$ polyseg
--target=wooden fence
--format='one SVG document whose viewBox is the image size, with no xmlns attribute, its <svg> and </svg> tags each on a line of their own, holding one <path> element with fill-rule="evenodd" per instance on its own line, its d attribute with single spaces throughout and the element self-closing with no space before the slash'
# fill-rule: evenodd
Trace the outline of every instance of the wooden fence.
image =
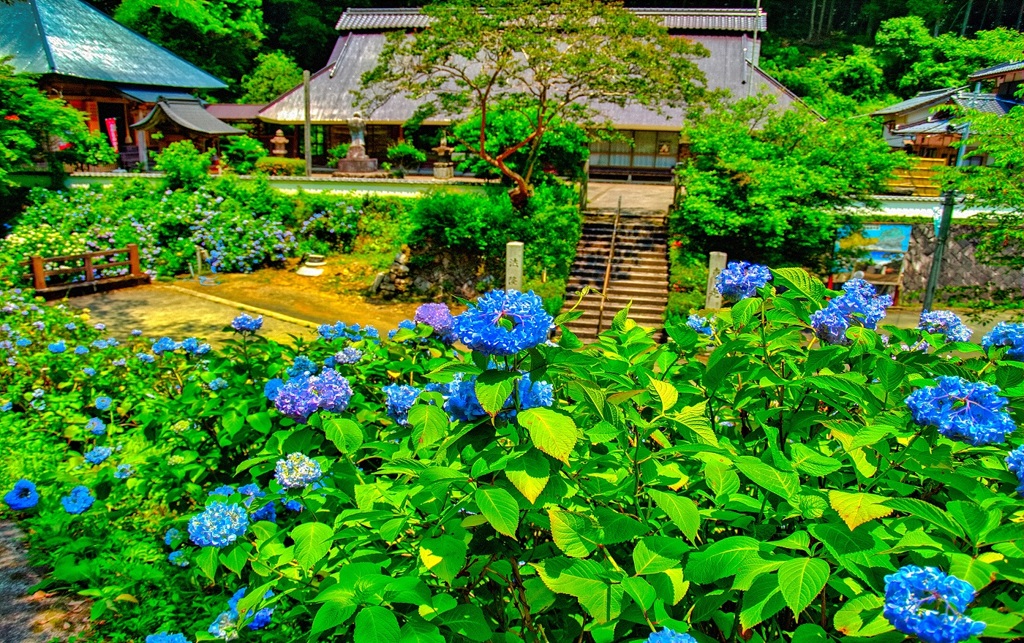
<svg viewBox="0 0 1024 643">
<path fill-rule="evenodd" d="M 141 269 L 138 245 L 129 243 L 125 248 L 121 248 L 71 255 L 48 257 L 34 256 L 20 265 L 31 267 L 31 272 L 24 277 L 31 280 L 36 293 L 46 297 L 54 294 L 71 295 L 81 291 L 97 291 L 148 283 L 151 278 Z M 47 270 L 46 265 L 77 263 L 81 261 L 81 265 Z M 47 280 L 52 277 L 71 277 L 71 279 L 54 284 Z M 111 270 L 124 267 L 128 268 L 127 274 L 110 274 Z M 127 260 L 113 261 L 107 259 L 120 255 L 127 254 Z M 83 274 L 83 279 L 73 279 L 77 274 Z"/>
</svg>

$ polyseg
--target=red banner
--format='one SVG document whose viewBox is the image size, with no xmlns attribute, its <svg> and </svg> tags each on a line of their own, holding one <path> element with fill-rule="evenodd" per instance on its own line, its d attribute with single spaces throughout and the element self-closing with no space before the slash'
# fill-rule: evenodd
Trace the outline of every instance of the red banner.
<svg viewBox="0 0 1024 643">
<path fill-rule="evenodd" d="M 104 122 L 106 127 L 110 143 L 115 152 L 119 151 L 118 141 L 117 124 L 116 118 L 106 118 Z"/>
</svg>

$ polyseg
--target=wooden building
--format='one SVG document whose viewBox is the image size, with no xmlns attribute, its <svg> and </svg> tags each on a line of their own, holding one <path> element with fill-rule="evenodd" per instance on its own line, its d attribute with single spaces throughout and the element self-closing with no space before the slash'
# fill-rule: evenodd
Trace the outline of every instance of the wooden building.
<svg viewBox="0 0 1024 643">
<path fill-rule="evenodd" d="M 159 150 L 174 141 L 186 138 L 194 140 L 201 149 L 214 145 L 220 136 L 244 133 L 206 113 L 200 100 L 190 92 L 197 89 L 221 89 L 227 87 L 223 82 L 123 26 L 81 0 L 15 0 L 8 3 L 0 2 L 0 57 L 11 56 L 10 63 L 17 72 L 38 74 L 40 87 L 52 97 L 62 99 L 84 113 L 90 130 L 104 132 L 121 155 L 123 167 L 147 163 L 148 152 Z"/>
</svg>

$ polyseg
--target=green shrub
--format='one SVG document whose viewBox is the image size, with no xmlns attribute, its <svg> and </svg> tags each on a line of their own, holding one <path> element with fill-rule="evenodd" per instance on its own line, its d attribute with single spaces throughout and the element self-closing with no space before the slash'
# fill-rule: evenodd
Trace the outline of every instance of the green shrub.
<svg viewBox="0 0 1024 643">
<path fill-rule="evenodd" d="M 400 142 L 388 148 L 386 152 L 387 159 L 399 172 L 404 174 L 405 171 L 417 169 L 420 165 L 426 161 L 426 154 L 407 142 Z"/>
<path fill-rule="evenodd" d="M 264 172 L 271 176 L 304 176 L 306 167 L 304 159 L 300 159 L 266 156 L 257 160 L 255 164 L 256 170 Z"/>
<path fill-rule="evenodd" d="M 266 156 L 267 150 L 259 140 L 246 136 L 234 136 L 229 138 L 229 142 L 221 147 L 226 165 L 239 174 L 249 174 L 254 171 L 258 160 Z"/>
<path fill-rule="evenodd" d="M 327 156 L 328 164 L 332 166 L 336 166 L 339 160 L 343 159 L 347 156 L 350 146 L 348 143 L 341 143 L 327 150 Z"/>
<path fill-rule="evenodd" d="M 523 291 L 532 291 L 542 298 L 543 305 L 546 312 L 554 317 L 559 315 L 564 304 L 564 298 L 566 290 L 566 281 L 563 279 L 552 279 L 545 282 L 538 279 L 526 279 L 523 285 Z"/>
<path fill-rule="evenodd" d="M 156 156 L 155 165 L 156 169 L 166 174 L 166 182 L 169 189 L 175 190 L 179 189 L 190 190 L 198 189 L 208 178 L 208 174 L 212 161 L 212 151 L 200 153 L 189 139 L 172 143 L 164 150 Z"/>
<path fill-rule="evenodd" d="M 670 274 L 669 279 L 669 297 L 666 309 L 666 319 L 681 317 L 684 321 L 687 316 L 695 311 L 703 308 L 706 302 L 706 290 L 708 274 L 706 261 L 682 251 L 682 242 L 675 241 L 670 244 L 669 253 Z"/>
</svg>

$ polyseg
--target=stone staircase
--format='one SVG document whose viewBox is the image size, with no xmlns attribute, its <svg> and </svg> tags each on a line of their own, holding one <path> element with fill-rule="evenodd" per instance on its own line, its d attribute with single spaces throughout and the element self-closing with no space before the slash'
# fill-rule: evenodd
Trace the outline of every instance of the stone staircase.
<svg viewBox="0 0 1024 643">
<path fill-rule="evenodd" d="M 623 212 L 620 218 L 608 287 L 605 292 L 604 313 L 600 314 L 602 298 L 596 291 L 588 294 L 577 308 L 585 313 L 581 318 L 568 325 L 581 339 L 590 340 L 597 337 L 599 316 L 602 330 L 608 329 L 615 314 L 631 302 L 630 317 L 642 326 L 658 328 L 663 327 L 663 315 L 668 299 L 667 229 L 664 212 L 642 211 L 633 213 Z M 615 213 L 589 211 L 585 217 L 582 236 L 567 286 L 564 311 L 572 308 L 579 299 L 578 293 L 586 286 L 602 290 L 613 234 Z"/>
</svg>

